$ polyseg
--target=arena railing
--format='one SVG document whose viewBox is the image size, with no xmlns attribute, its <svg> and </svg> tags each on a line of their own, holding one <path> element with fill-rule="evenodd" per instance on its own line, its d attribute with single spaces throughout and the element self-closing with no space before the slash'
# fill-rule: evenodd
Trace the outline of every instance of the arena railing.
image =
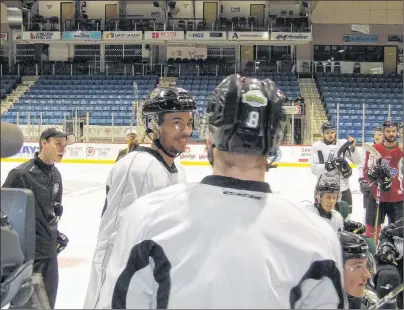
<svg viewBox="0 0 404 310">
<path fill-rule="evenodd" d="M 63 31 L 101 31 L 102 29 L 102 19 L 67 19 L 63 24 Z"/>
<path fill-rule="evenodd" d="M 145 31 L 149 30 L 151 31 L 164 30 L 164 23 L 156 22 L 156 18 L 139 18 L 135 19 L 127 18 L 121 19 L 112 19 L 107 21 L 104 28 L 105 31 Z"/>
</svg>

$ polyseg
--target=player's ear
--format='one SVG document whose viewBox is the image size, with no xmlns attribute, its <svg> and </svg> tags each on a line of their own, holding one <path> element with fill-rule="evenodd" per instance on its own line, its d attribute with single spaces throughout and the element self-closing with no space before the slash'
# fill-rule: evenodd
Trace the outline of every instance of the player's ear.
<svg viewBox="0 0 404 310">
<path fill-rule="evenodd" d="M 206 150 L 209 151 L 211 150 L 212 146 L 211 140 L 209 136 L 205 141 L 206 146 Z"/>
</svg>

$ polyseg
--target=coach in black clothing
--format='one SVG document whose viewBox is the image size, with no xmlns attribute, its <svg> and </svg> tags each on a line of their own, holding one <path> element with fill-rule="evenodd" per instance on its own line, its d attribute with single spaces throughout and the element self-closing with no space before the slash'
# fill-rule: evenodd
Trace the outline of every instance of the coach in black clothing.
<svg viewBox="0 0 404 310">
<path fill-rule="evenodd" d="M 4 184 L 3 187 L 8 188 L 22 188 L 29 189 L 34 193 L 36 204 L 35 210 L 36 224 L 36 248 L 35 255 L 34 272 L 38 273 L 42 273 L 45 287 L 51 307 L 54 308 L 57 294 L 58 282 L 58 266 L 57 257 L 58 245 L 57 238 L 58 234 L 57 229 L 57 223 L 63 211 L 62 202 L 62 196 L 63 192 L 62 179 L 59 171 L 54 164 L 62 161 L 66 146 L 74 143 L 75 139 L 74 135 L 70 135 L 59 131 L 54 128 L 49 128 L 40 135 L 39 152 L 35 153 L 34 158 L 10 171 Z"/>
</svg>

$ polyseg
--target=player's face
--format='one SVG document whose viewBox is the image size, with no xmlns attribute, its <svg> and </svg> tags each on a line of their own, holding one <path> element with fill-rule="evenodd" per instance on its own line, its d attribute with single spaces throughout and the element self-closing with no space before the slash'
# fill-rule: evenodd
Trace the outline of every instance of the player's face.
<svg viewBox="0 0 404 310">
<path fill-rule="evenodd" d="M 181 153 L 185 151 L 189 139 L 192 133 L 193 129 L 194 120 L 192 112 L 181 112 L 179 113 L 167 113 L 164 117 L 164 121 L 160 131 L 161 135 L 162 141 L 164 141 L 164 147 L 168 149 L 169 152 L 174 153 Z"/>
<path fill-rule="evenodd" d="M 132 145 L 137 145 L 138 143 L 138 137 L 137 135 L 132 133 L 131 135 L 130 133 L 127 137 L 127 142 Z"/>
<path fill-rule="evenodd" d="M 368 269 L 367 265 L 369 260 L 365 258 L 363 259 L 350 259 L 345 263 L 344 268 L 344 275 L 345 291 L 350 295 L 354 297 L 364 297 L 365 289 L 368 279 L 371 278 L 371 273 Z"/>
<path fill-rule="evenodd" d="M 60 163 L 63 158 L 67 144 L 67 139 L 65 138 L 58 138 L 52 137 L 47 140 L 42 140 L 42 151 L 41 151 L 48 162 L 59 163 Z"/>
<path fill-rule="evenodd" d="M 329 142 L 333 142 L 335 140 L 336 136 L 336 131 L 334 130 L 327 130 L 323 132 L 323 136 L 324 140 L 328 141 Z"/>
<path fill-rule="evenodd" d="M 375 143 L 381 143 L 383 140 L 383 133 L 380 131 L 376 131 L 374 134 L 374 139 Z"/>
<path fill-rule="evenodd" d="M 383 134 L 384 132 L 384 139 L 389 142 L 394 142 L 396 140 L 398 133 L 397 128 L 395 127 L 388 127 L 390 128 L 385 128 Z"/>
<path fill-rule="evenodd" d="M 325 211 L 330 212 L 334 209 L 338 199 L 338 193 L 325 193 L 321 195 L 320 202 L 321 206 Z"/>
</svg>

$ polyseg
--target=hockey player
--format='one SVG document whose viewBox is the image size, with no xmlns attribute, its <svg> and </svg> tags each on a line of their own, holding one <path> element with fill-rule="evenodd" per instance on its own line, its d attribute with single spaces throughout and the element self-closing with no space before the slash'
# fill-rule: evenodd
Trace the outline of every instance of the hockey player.
<svg viewBox="0 0 404 310">
<path fill-rule="evenodd" d="M 118 156 L 116 160 L 116 162 L 125 156 L 129 153 L 134 151 L 138 149 L 139 145 L 139 140 L 137 132 L 133 129 L 129 129 L 126 134 L 127 143 L 127 147 L 124 149 L 119 151 Z"/>
<path fill-rule="evenodd" d="M 338 204 L 338 197 L 340 194 L 340 186 L 338 182 L 334 179 L 326 180 L 328 179 L 323 178 L 316 187 L 316 200 L 314 204 L 309 204 L 308 207 L 314 212 L 328 221 L 329 223 L 336 232 L 345 230 L 356 233 L 361 234 L 365 232 L 365 228 L 363 224 L 353 221 L 346 219 L 345 221 L 339 212 L 335 210 Z"/>
<path fill-rule="evenodd" d="M 403 282 L 403 217 L 395 223 L 385 227 L 381 230 L 379 245 L 375 257 L 377 264 L 377 271 L 374 277 L 374 282 L 376 289 L 378 298 L 382 298 L 397 287 Z M 403 294 L 401 293 L 398 297 L 393 299 L 382 308 L 384 309 L 403 309 Z"/>
<path fill-rule="evenodd" d="M 342 281 L 342 253 L 336 235 L 327 223 L 312 213 L 305 212 L 299 205 L 272 193 L 266 180 L 267 156 L 274 156 L 282 139 L 285 124 L 284 95 L 271 80 L 260 80 L 241 77 L 235 74 L 228 77 L 219 84 L 209 99 L 207 109 L 209 136 L 207 140 L 208 158 L 212 165 L 213 175 L 205 177 L 200 183 L 180 184 L 150 194 L 141 198 L 128 208 L 123 216 L 107 270 L 106 280 L 100 295 L 99 307 L 104 309 L 145 308 L 173 309 L 188 308 L 308 308 L 333 309 L 342 308 L 345 303 Z"/>
<path fill-rule="evenodd" d="M 334 178 L 340 182 L 341 190 L 341 195 L 340 200 L 343 202 L 339 205 L 340 209 L 338 210 L 343 216 L 345 220 L 352 212 L 352 196 L 349 185 L 349 178 L 352 174 L 352 170 L 345 158 L 337 156 L 338 150 L 348 141 L 344 139 L 337 141 L 336 136 L 336 128 L 329 123 L 324 123 L 321 128 L 323 140 L 314 143 L 312 148 L 311 171 L 318 177 L 317 184 L 323 177 Z M 355 164 L 360 164 L 361 160 L 361 155 L 356 149 L 356 140 L 352 137 L 348 137 L 348 139 L 352 144 L 350 151 L 347 156 L 350 161 Z M 347 203 L 347 210 L 345 210 L 345 206 Z"/>
<path fill-rule="evenodd" d="M 368 245 L 362 237 L 350 232 L 338 232 L 338 236 L 342 247 L 344 263 L 344 287 L 348 297 L 349 309 L 365 309 L 372 305 L 373 301 L 365 295 L 365 291 L 367 284 L 375 270 L 375 263 L 373 258 L 369 251 Z"/>
<path fill-rule="evenodd" d="M 153 143 L 151 147 L 140 147 L 117 162 L 112 169 L 107 180 L 107 196 L 100 225 L 98 236 L 84 308 L 88 309 L 96 307 L 100 291 L 105 275 L 105 269 L 108 263 L 110 254 L 113 246 L 123 210 L 140 197 L 165 187 L 185 181 L 185 176 L 177 170 L 174 160 L 180 153 L 185 151 L 188 140 L 192 134 L 194 122 L 194 115 L 196 104 L 194 100 L 183 88 L 157 88 L 151 92 L 142 109 L 142 115 L 147 134 L 153 134 Z"/>
<path fill-rule="evenodd" d="M 383 159 L 377 161 L 369 154 L 367 154 L 364 169 L 364 175 L 371 184 L 371 194 L 368 198 L 366 213 L 366 236 L 374 238 L 374 228 L 376 220 L 376 214 L 380 214 L 377 220 L 376 236 L 380 234 L 380 229 L 386 214 L 388 215 L 392 224 L 403 216 L 403 152 L 400 148 L 397 141 L 398 129 L 398 123 L 388 120 L 383 123 L 383 131 L 384 139 L 383 143 L 373 145 L 374 149 L 378 151 Z M 381 189 L 378 197 L 378 192 L 377 188 L 380 181 Z M 380 202 L 378 207 L 376 201 L 379 197 Z"/>
<path fill-rule="evenodd" d="M 364 179 L 363 172 L 364 167 L 366 160 L 366 153 L 364 150 L 363 155 L 363 160 L 358 166 L 359 184 L 360 190 L 363 195 L 363 207 L 366 208 L 366 205 L 368 201 L 368 196 L 370 193 L 370 184 L 366 177 Z M 373 131 L 373 145 L 384 142 L 383 141 L 383 130 L 382 126 L 377 126 Z M 364 213 L 364 220 L 363 220 L 365 223 L 366 210 Z"/>
</svg>

